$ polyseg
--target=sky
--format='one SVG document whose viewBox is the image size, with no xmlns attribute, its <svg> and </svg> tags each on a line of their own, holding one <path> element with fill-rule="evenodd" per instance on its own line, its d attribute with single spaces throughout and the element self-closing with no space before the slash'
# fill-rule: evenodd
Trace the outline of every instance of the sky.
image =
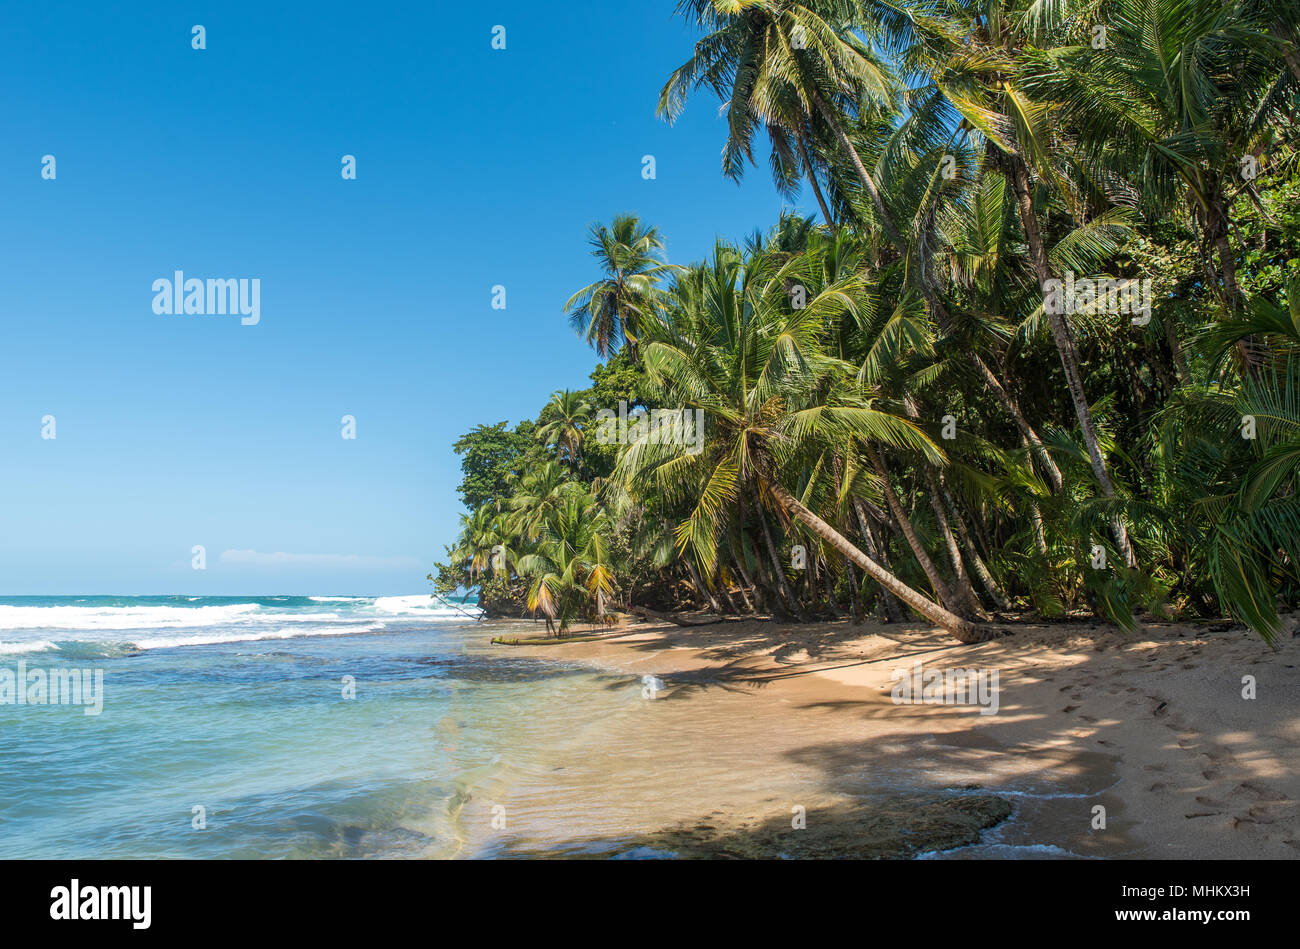
<svg viewBox="0 0 1300 949">
<path fill-rule="evenodd" d="M 0 304 L 3 329 L 0 404 L 0 594 L 394 594 L 426 591 L 425 576 L 457 533 L 461 471 L 451 443 L 476 424 L 534 417 L 554 389 L 584 387 L 597 358 L 568 325 L 562 303 L 600 274 L 586 244 L 589 225 L 629 211 L 658 226 L 676 263 L 702 258 L 718 235 L 737 240 L 775 222 L 784 204 L 769 181 L 764 150 L 738 187 L 719 171 L 725 125 L 716 100 L 701 92 L 673 127 L 655 116 L 656 96 L 670 72 L 689 57 L 696 34 L 667 1 L 610 4 L 578 0 L 566 4 L 139 3 L 124 7 L 53 2 L 12 5 L 0 42 Z M 259 280 L 258 322 L 246 326 L 238 315 L 156 314 L 154 282 L 179 270 L 188 278 Z M 505 286 L 505 310 L 491 307 L 496 285 Z M 342 177 L 344 155 L 354 155 L 356 177 Z M 642 178 L 644 155 L 655 158 L 655 178 Z M 195 24 L 204 26 L 205 49 L 193 49 Z M 505 27 L 505 50 L 491 48 L 497 26 Z M 343 438 L 343 416 L 355 418 L 355 438 Z"/>
</svg>

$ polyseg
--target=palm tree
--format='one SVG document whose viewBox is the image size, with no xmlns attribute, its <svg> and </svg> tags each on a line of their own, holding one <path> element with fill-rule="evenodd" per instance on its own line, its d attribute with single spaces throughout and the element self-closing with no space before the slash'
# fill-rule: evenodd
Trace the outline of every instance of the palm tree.
<svg viewBox="0 0 1300 949">
<path fill-rule="evenodd" d="M 913 248 L 899 231 L 882 191 L 850 135 L 855 114 L 876 126 L 879 108 L 892 102 L 900 89 L 896 78 L 875 52 L 850 27 L 884 38 L 895 47 L 905 42 L 934 43 L 930 30 L 947 42 L 953 29 L 927 5 L 915 15 L 911 10 L 886 3 L 863 4 L 833 0 L 811 3 L 780 3 L 769 0 L 684 0 L 677 9 L 707 33 L 696 45 L 694 56 L 673 73 L 659 96 L 658 114 L 672 122 L 682 110 L 689 91 L 710 88 L 726 105 L 729 133 L 723 151 L 723 172 L 738 179 L 748 158 L 752 162 L 751 141 L 758 124 L 764 124 L 773 140 L 773 171 L 778 180 L 790 181 L 797 163 L 806 170 L 828 224 L 834 222 L 817 182 L 807 147 L 809 139 L 835 141 L 859 186 L 868 195 L 875 220 L 904 259 L 911 258 Z M 966 357 L 1032 446 L 1054 485 L 1060 489 L 1060 474 L 1016 400 L 976 351 L 968 351 Z M 907 269 L 907 280 L 920 292 L 943 331 L 950 332 L 953 320 L 937 289 L 926 279 L 927 261 Z M 788 156 L 790 138 L 800 146 L 799 162 Z"/>
<path fill-rule="evenodd" d="M 1080 425 L 1096 482 L 1106 499 L 1116 499 L 1117 492 L 1100 445 L 1083 384 L 1076 342 L 1063 310 L 1055 305 L 1051 288 L 1057 278 L 1040 218 L 1046 203 L 1037 192 L 1063 207 L 1078 220 L 1087 219 L 1087 195 L 1069 179 L 1075 168 L 1060 152 L 1061 140 L 1055 132 L 1053 103 L 1033 98 L 1031 77 L 1043 67 L 1025 50 L 1034 42 L 1065 34 L 1068 11 L 1064 5 L 1041 4 L 1033 0 L 1004 0 L 989 9 L 969 10 L 970 20 L 954 31 L 932 81 L 937 94 L 928 100 L 931 108 L 952 115 L 950 122 L 966 129 L 989 145 L 987 154 L 1010 183 L 1031 269 L 1041 289 L 1043 307 L 1065 376 L 1066 387 Z M 1137 564 L 1125 525 L 1117 513 L 1110 518 L 1111 533 L 1127 567 Z"/>
<path fill-rule="evenodd" d="M 553 393 L 550 402 L 543 408 L 540 418 L 541 423 L 537 431 L 537 437 L 542 443 L 556 448 L 558 456 L 565 460 L 571 470 L 576 470 L 580 459 L 585 427 L 589 424 L 593 414 L 592 405 L 579 393 L 567 389 Z"/>
<path fill-rule="evenodd" d="M 877 186 L 851 142 L 844 113 L 856 110 L 862 101 L 890 102 L 898 86 L 891 71 L 874 51 L 851 30 L 846 29 L 857 4 L 831 0 L 820 2 L 786 2 L 782 0 L 682 0 L 677 9 L 706 32 L 689 60 L 673 72 L 659 95 L 658 113 L 672 123 L 680 113 L 691 90 L 709 88 L 727 105 L 728 135 L 723 150 L 723 172 L 738 180 L 748 159 L 752 164 L 752 137 L 760 123 L 768 130 L 774 149 L 773 169 L 778 182 L 789 180 L 800 168 L 813 184 L 829 226 L 833 223 L 816 181 L 807 146 L 814 125 L 822 123 L 850 161 L 883 226 L 897 244 L 901 242 Z M 791 140 L 800 151 L 795 157 Z"/>
<path fill-rule="evenodd" d="M 1169 213 L 1176 197 L 1185 200 L 1203 235 L 1203 265 L 1229 316 L 1240 314 L 1245 302 L 1237 276 L 1236 254 L 1228 241 L 1233 193 L 1247 190 L 1254 175 L 1241 164 L 1255 162 L 1268 145 L 1270 132 L 1293 116 L 1300 78 L 1286 67 L 1285 56 L 1294 56 L 1294 44 L 1272 33 L 1291 31 L 1298 19 L 1295 5 L 1225 3 L 1215 0 L 1116 0 L 1108 5 L 1108 40 L 1102 49 L 1085 49 L 1063 59 L 1036 56 L 1024 86 L 1035 93 L 1061 101 L 1079 135 L 1078 152 L 1097 167 L 1118 169 L 1138 184 L 1154 213 Z M 1238 349 L 1245 367 L 1257 365 L 1253 348 L 1244 340 Z"/>
<path fill-rule="evenodd" d="M 656 228 L 642 225 L 637 215 L 624 214 L 616 216 L 611 226 L 596 224 L 591 226 L 589 242 L 604 274 L 603 278 L 574 293 L 564 305 L 572 325 L 603 359 L 626 343 L 635 363 L 637 356 L 638 339 L 647 324 L 653 321 L 662 303 L 661 280 L 675 272 L 675 268 L 661 259 L 664 244 Z"/>
<path fill-rule="evenodd" d="M 518 570 L 532 579 L 527 600 L 529 610 L 539 611 L 545 616 L 548 628 L 563 633 L 576 618 L 586 614 L 598 619 L 605 617 L 605 605 L 614 590 L 614 577 L 606 535 L 610 525 L 605 513 L 589 494 L 571 494 L 548 513 L 535 551 L 519 559 Z"/>
<path fill-rule="evenodd" d="M 966 641 L 981 641 L 991 633 L 918 593 L 865 554 L 788 489 L 782 480 L 809 455 L 853 439 L 908 448 L 939 461 L 943 454 L 913 423 L 875 407 L 874 399 L 853 381 L 853 367 L 824 353 L 821 340 L 826 323 L 854 307 L 855 278 L 824 289 L 799 310 L 790 306 L 784 282 L 801 264 L 796 260 L 774 269 L 761 257 L 744 261 L 732 249 L 720 246 L 702 276 L 706 289 L 693 306 L 673 308 L 645 344 L 644 357 L 652 379 L 663 387 L 664 400 L 704 412 L 707 432 L 698 454 L 644 439 L 626 447 L 614 474 L 630 486 L 688 500 L 691 511 L 675 528 L 679 549 L 690 552 L 709 575 L 717 562 L 718 542 L 734 507 L 746 496 L 783 519 L 794 519 L 924 617 Z"/>
<path fill-rule="evenodd" d="M 549 516 L 569 495 L 585 492 L 585 487 L 572 479 L 572 473 L 555 462 L 548 461 L 519 474 L 512 474 L 506 479 L 511 491 L 504 522 L 505 528 L 526 543 L 535 542 Z"/>
<path fill-rule="evenodd" d="M 508 577 L 513 562 L 516 546 L 505 519 L 493 504 L 486 504 L 469 514 L 460 516 L 461 530 L 457 545 L 449 553 L 453 564 L 459 563 L 464 564 L 468 577 L 468 585 L 473 585 L 479 575 L 504 573 Z"/>
</svg>

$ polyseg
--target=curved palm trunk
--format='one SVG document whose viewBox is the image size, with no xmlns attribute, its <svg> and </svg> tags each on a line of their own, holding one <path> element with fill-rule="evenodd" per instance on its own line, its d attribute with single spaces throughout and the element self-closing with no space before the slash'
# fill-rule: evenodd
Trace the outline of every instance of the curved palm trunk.
<svg viewBox="0 0 1300 949">
<path fill-rule="evenodd" d="M 854 496 L 853 504 L 863 538 L 866 554 L 871 558 L 878 561 L 887 571 L 892 571 L 884 543 L 877 543 L 873 537 L 872 530 L 861 500 Z M 881 587 L 885 618 L 892 622 L 904 622 L 905 616 L 900 603 L 887 588 Z"/>
<path fill-rule="evenodd" d="M 814 103 L 835 134 L 850 161 L 863 187 L 867 192 L 887 234 L 899 251 L 906 257 L 908 250 L 893 223 L 892 217 L 886 209 L 879 191 L 843 127 L 838 114 L 834 112 L 820 95 L 815 95 Z M 1024 416 L 1018 404 L 978 355 L 972 352 L 968 357 L 979 375 L 1034 448 L 1035 454 L 1046 471 L 1055 491 L 1060 492 L 1062 485 L 1062 477 L 1059 469 L 1046 451 L 1039 436 Z M 924 279 L 914 280 L 941 328 L 947 332 L 952 324 L 946 308 Z"/>
<path fill-rule="evenodd" d="M 905 245 L 894 225 L 891 216 L 885 208 L 881 194 L 844 129 L 839 113 L 832 109 L 819 92 L 814 92 L 813 98 L 815 106 L 834 133 L 856 173 L 863 188 L 868 194 L 884 228 L 888 237 L 902 252 L 906 253 Z"/>
<path fill-rule="evenodd" d="M 954 573 L 955 581 L 954 595 L 964 604 L 964 609 L 972 615 L 983 619 L 987 619 L 982 606 L 975 594 L 969 578 L 955 537 L 942 503 L 939 487 L 933 471 L 927 467 L 925 472 L 930 494 L 929 500 L 936 519 L 937 526 Z"/>
<path fill-rule="evenodd" d="M 951 608 L 956 602 L 953 591 L 943 579 L 921 542 L 894 489 L 882 459 L 874 449 L 869 448 L 866 453 L 874 469 L 882 481 L 886 500 L 894 519 L 925 574 L 940 602 Z"/>
<path fill-rule="evenodd" d="M 905 584 L 865 555 L 846 538 L 797 500 L 779 484 L 771 482 L 768 486 L 773 495 L 786 511 L 862 569 L 882 586 L 932 623 L 946 630 L 964 643 L 979 643 L 993 638 L 998 634 L 994 630 L 959 617 Z"/>
<path fill-rule="evenodd" d="M 773 538 L 768 521 L 760 503 L 757 507 L 757 514 L 762 527 L 766 546 L 780 591 L 788 607 L 793 615 L 802 619 L 803 617 L 799 602 L 790 587 Z"/>
<path fill-rule="evenodd" d="M 827 226 L 835 233 L 836 226 L 816 177 L 807 147 L 805 137 L 801 132 L 797 137 L 798 145 L 805 170 L 806 176 L 813 190 Z"/>
<path fill-rule="evenodd" d="M 966 527 L 959 508 L 948 489 L 941 473 L 938 478 L 939 488 L 943 499 L 951 515 L 951 522 L 955 525 L 959 538 L 966 549 L 974 572 L 998 609 L 1004 611 L 1010 610 L 1010 603 L 1004 592 L 993 577 L 972 539 Z"/>
<path fill-rule="evenodd" d="M 1107 498 L 1115 498 L 1116 493 L 1099 446 L 1096 432 L 1083 388 L 1076 349 L 1063 314 L 1051 312 L 1055 307 L 1045 307 L 1054 340 L 1063 367 L 1069 393 L 1080 423 L 1092 468 L 1103 493 Z M 1025 233 L 1032 263 L 1046 302 L 1048 293 L 1047 282 L 1053 278 L 1042 237 L 1032 205 L 1027 167 L 1019 155 L 1010 155 L 1009 161 L 1019 216 Z M 1125 526 L 1118 515 L 1111 515 L 1110 522 L 1113 537 L 1126 566 L 1133 567 L 1136 561 Z"/>
<path fill-rule="evenodd" d="M 1063 486 L 1063 478 L 1059 468 L 1048 452 L 1040 437 L 1024 416 L 1017 401 L 1004 387 L 978 353 L 971 351 L 968 355 L 969 360 L 987 387 L 1011 417 L 1030 446 L 1035 458 L 1043 469 L 1052 487 L 1054 493 L 1059 493 Z"/>
</svg>

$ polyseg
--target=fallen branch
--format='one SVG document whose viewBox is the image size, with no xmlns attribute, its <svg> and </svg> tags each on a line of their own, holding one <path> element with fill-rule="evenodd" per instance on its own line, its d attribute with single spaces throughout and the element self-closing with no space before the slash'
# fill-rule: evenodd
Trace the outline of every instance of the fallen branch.
<svg viewBox="0 0 1300 949">
<path fill-rule="evenodd" d="M 611 604 L 612 608 L 618 611 L 643 617 L 647 617 L 684 627 L 691 627 L 721 624 L 728 621 L 728 617 L 721 617 L 710 620 L 691 620 L 685 619 L 678 615 L 661 613 L 644 607 L 635 607 L 619 604 Z"/>
</svg>

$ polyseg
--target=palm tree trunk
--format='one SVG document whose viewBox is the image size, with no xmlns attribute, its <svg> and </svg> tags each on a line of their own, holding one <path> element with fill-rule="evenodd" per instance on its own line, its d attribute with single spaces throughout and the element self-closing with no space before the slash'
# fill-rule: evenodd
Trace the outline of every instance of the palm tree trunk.
<svg viewBox="0 0 1300 949">
<path fill-rule="evenodd" d="M 744 604 L 746 613 L 754 613 L 754 607 L 747 590 L 748 578 L 744 575 L 743 571 L 737 571 L 736 575 L 740 578 L 737 583 L 737 588 L 742 601 Z M 737 559 L 733 550 L 729 550 L 732 561 L 734 567 L 738 567 Z"/>
<path fill-rule="evenodd" d="M 894 489 L 882 459 L 874 448 L 868 448 L 866 453 L 874 469 L 882 481 L 886 500 L 894 519 L 930 583 L 939 601 L 949 608 L 954 607 L 956 600 L 954 594 L 942 577 L 921 542 Z"/>
<path fill-rule="evenodd" d="M 805 137 L 801 131 L 797 136 L 797 140 L 806 176 L 814 192 L 817 201 L 827 225 L 834 234 L 836 231 L 836 225 L 827 205 L 813 166 L 806 143 Z"/>
<path fill-rule="evenodd" d="M 856 570 L 851 560 L 846 560 L 845 564 L 849 586 L 849 603 L 851 615 L 851 621 L 853 625 L 859 625 L 862 621 L 863 615 L 859 584 Z"/>
<path fill-rule="evenodd" d="M 814 104 L 835 134 L 851 163 L 863 187 L 867 192 L 887 234 L 902 255 L 907 258 L 908 250 L 885 207 L 879 191 L 843 127 L 839 116 L 819 94 L 814 94 Z M 1000 403 L 1032 444 L 1052 483 L 1055 491 L 1060 491 L 1062 482 L 1059 469 L 1043 447 L 1041 440 L 1024 416 L 1018 405 L 976 353 L 972 353 L 972 364 Z M 947 311 L 934 291 L 923 278 L 909 277 L 917 285 L 940 326 L 946 331 L 951 323 Z M 914 271 L 908 267 L 908 274 Z"/>
<path fill-rule="evenodd" d="M 1043 469 L 1055 493 L 1059 493 L 1063 486 L 1063 478 L 1059 468 L 1048 452 L 1039 435 L 1024 416 L 1017 401 L 1004 387 L 978 353 L 971 351 L 968 358 L 982 380 L 1015 423 L 1024 437 L 1031 447 L 1035 458 Z"/>
<path fill-rule="evenodd" d="M 1081 427 L 1093 471 L 1104 496 L 1113 499 L 1116 493 L 1099 446 L 1096 432 L 1083 388 L 1076 349 L 1063 313 L 1052 312 L 1057 308 L 1047 306 L 1048 291 L 1047 284 L 1053 277 L 1030 194 L 1028 170 L 1020 155 L 1009 155 L 1009 160 L 1019 215 L 1029 248 L 1030 258 L 1043 293 L 1045 309 L 1066 377 L 1067 387 Z M 1136 563 L 1125 525 L 1116 513 L 1110 519 L 1112 534 L 1126 566 L 1133 567 Z"/>
<path fill-rule="evenodd" d="M 747 569 L 743 559 L 733 547 L 731 554 L 734 563 L 745 583 L 754 594 L 754 603 L 760 611 L 765 606 L 762 588 L 757 585 Z"/>
<path fill-rule="evenodd" d="M 758 517 L 762 527 L 766 547 L 768 551 L 774 573 L 782 596 L 793 615 L 802 619 L 802 610 L 796 597 L 790 587 L 774 541 L 768 521 L 760 503 L 756 507 Z"/>
<path fill-rule="evenodd" d="M 725 611 L 715 595 L 703 582 L 701 577 L 696 568 L 691 556 L 689 554 L 681 559 L 683 559 L 690 574 L 695 587 L 700 594 L 706 598 L 713 611 L 719 615 L 723 615 Z"/>
<path fill-rule="evenodd" d="M 991 574 L 972 539 L 966 527 L 959 508 L 948 489 L 941 472 L 938 478 L 939 488 L 943 499 L 951 514 L 951 522 L 956 526 L 957 532 L 971 560 L 973 570 L 998 609 L 1004 611 L 1010 610 L 1010 602 Z"/>
<path fill-rule="evenodd" d="M 955 581 L 954 594 L 972 616 L 985 618 L 983 608 L 975 594 L 966 571 L 957 542 L 942 503 L 939 487 L 932 469 L 926 466 L 925 473 L 930 495 L 929 499 L 936 519 L 936 523 L 954 573 Z"/>
<path fill-rule="evenodd" d="M 892 571 L 884 543 L 877 543 L 873 536 L 870 523 L 861 500 L 854 496 L 853 504 L 859 523 L 867 555 L 878 562 L 887 570 Z M 891 622 L 905 622 L 905 616 L 901 605 L 896 597 L 885 588 L 881 587 L 882 599 L 886 618 Z"/>
<path fill-rule="evenodd" d="M 1238 282 L 1236 260 L 1229 239 L 1229 219 L 1221 187 L 1217 179 L 1212 177 L 1204 188 L 1205 202 L 1205 230 L 1208 241 L 1212 246 L 1218 261 L 1218 275 L 1222 282 L 1222 287 L 1219 293 L 1229 317 L 1234 318 L 1240 315 L 1246 304 L 1246 298 Z M 1253 337 L 1246 337 L 1236 342 L 1236 348 L 1241 359 L 1243 368 L 1252 376 L 1258 374 L 1260 359 L 1257 351 L 1259 344 Z"/>
<path fill-rule="evenodd" d="M 891 217 L 884 205 L 881 194 L 844 129 L 840 114 L 831 108 L 819 92 L 814 92 L 813 97 L 815 106 L 834 133 L 855 171 L 863 188 L 868 194 L 883 227 L 890 239 L 901 252 L 906 256 L 906 247 L 894 225 Z"/>
<path fill-rule="evenodd" d="M 769 482 L 769 490 L 790 516 L 794 517 L 865 571 L 884 588 L 888 590 L 926 619 L 951 633 L 960 641 L 966 643 L 979 643 L 993 638 L 997 635 L 996 631 L 957 616 L 905 584 L 868 557 L 846 538 L 798 501 L 777 482 Z"/>
</svg>

